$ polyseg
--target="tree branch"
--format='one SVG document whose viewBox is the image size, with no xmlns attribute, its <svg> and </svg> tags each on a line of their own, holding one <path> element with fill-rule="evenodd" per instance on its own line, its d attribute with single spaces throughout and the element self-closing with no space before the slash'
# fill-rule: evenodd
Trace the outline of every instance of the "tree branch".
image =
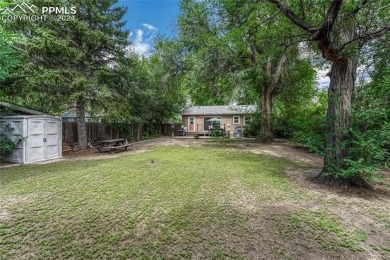
<svg viewBox="0 0 390 260">
<path fill-rule="evenodd" d="M 249 36 L 251 36 L 253 31 L 258 28 L 264 24 L 268 21 L 274 18 L 281 13 L 279 12 L 276 13 L 268 17 L 262 21 L 256 24 L 257 25 L 251 28 L 249 28 L 248 32 L 247 32 Z"/>
<path fill-rule="evenodd" d="M 267 0 L 271 3 L 275 4 L 278 9 L 283 13 L 295 24 L 299 27 L 303 29 L 308 32 L 312 33 L 313 27 L 300 18 L 288 8 L 279 0 Z"/>
<path fill-rule="evenodd" d="M 272 75 L 271 85 L 272 87 L 271 91 L 273 91 L 273 90 L 277 84 L 281 75 L 282 70 L 285 62 L 286 62 L 287 58 L 286 54 L 284 53 L 283 53 L 279 60 L 275 70 L 273 74 Z"/>
<path fill-rule="evenodd" d="M 322 37 L 328 38 L 327 34 L 328 35 L 332 27 L 336 20 L 341 7 L 343 0 L 333 0 L 327 12 L 327 15 L 325 21 L 321 27 L 317 28 L 310 25 L 300 18 L 288 8 L 279 0 L 267 0 L 276 5 L 277 8 L 288 18 L 295 24 L 299 27 L 310 33 L 311 35 L 310 40 L 317 40 Z"/>
<path fill-rule="evenodd" d="M 325 21 L 321 27 L 321 31 L 323 30 L 326 32 L 330 32 L 334 23 L 336 20 L 342 4 L 343 0 L 333 0 L 327 12 L 327 16 Z"/>
<path fill-rule="evenodd" d="M 334 51 L 339 52 L 345 48 L 349 45 L 353 43 L 353 42 L 360 41 L 362 45 L 368 41 L 372 39 L 380 37 L 388 32 L 390 32 L 390 26 L 387 26 L 378 30 L 367 34 L 361 35 L 350 40 L 341 45 L 341 46 Z"/>
<path fill-rule="evenodd" d="M 260 51 L 259 47 L 255 42 L 251 42 L 250 45 L 251 55 L 252 53 L 251 58 L 252 62 L 256 64 L 256 58 L 258 53 L 260 53 Z"/>
</svg>

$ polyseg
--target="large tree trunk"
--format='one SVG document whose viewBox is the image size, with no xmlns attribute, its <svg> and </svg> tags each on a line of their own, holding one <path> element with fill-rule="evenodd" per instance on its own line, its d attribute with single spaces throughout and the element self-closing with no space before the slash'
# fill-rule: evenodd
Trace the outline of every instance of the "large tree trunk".
<svg viewBox="0 0 390 260">
<path fill-rule="evenodd" d="M 87 141 L 86 121 L 85 118 L 85 103 L 83 99 L 78 99 L 76 103 L 76 112 L 77 120 L 78 140 L 78 145 L 80 149 L 86 149 L 88 144 Z"/>
<path fill-rule="evenodd" d="M 352 96 L 353 94 L 356 77 L 357 65 L 357 57 L 350 57 L 337 61 L 333 61 L 330 77 L 330 84 L 328 92 L 327 128 L 326 129 L 326 145 L 324 162 L 324 166 L 322 171 L 320 177 L 328 179 L 332 181 L 340 179 L 339 172 L 347 167 L 345 160 L 348 155 L 348 147 L 345 146 L 344 142 L 347 136 L 347 131 L 351 125 Z M 349 183 L 361 186 L 363 180 L 356 178 L 357 179 L 347 180 Z"/>
<path fill-rule="evenodd" d="M 371 1 L 362 1 L 360 5 L 353 10 L 341 11 L 345 14 L 339 19 L 339 23 L 336 24 L 342 5 L 348 1 L 337 0 L 329 1 L 329 6 L 322 23 L 317 22 L 315 26 L 307 22 L 308 19 L 302 19 L 280 0 L 267 0 L 272 3 L 292 22 L 310 35 L 309 40 L 316 41 L 321 52 L 324 58 L 332 62 L 331 79 L 328 95 L 327 127 L 326 132 L 326 146 L 324 166 L 321 177 L 342 182 L 348 182 L 360 186 L 369 186 L 360 174 L 352 175 L 358 177 L 349 177 L 343 178 L 342 174 L 342 170 L 348 167 L 345 160 L 348 156 L 348 148 L 343 145 L 347 135 L 346 131 L 351 125 L 351 118 L 352 96 L 356 79 L 357 59 L 350 51 L 360 51 L 365 44 L 388 33 L 388 28 L 385 22 L 382 28 L 366 28 L 362 30 L 357 22 L 359 20 L 356 16 L 362 8 Z M 357 47 L 346 52 L 346 47 L 355 45 Z M 335 24 L 338 29 L 333 29 Z"/>
<path fill-rule="evenodd" d="M 266 79 L 261 81 L 261 103 L 262 107 L 261 114 L 261 123 L 260 130 L 259 141 L 263 143 L 270 143 L 274 140 L 273 138 L 272 115 L 272 101 L 275 89 L 280 79 L 283 67 L 285 62 L 287 58 L 286 54 L 282 53 L 276 64 L 272 64 L 270 56 L 268 59 L 263 72 L 265 73 Z"/>
<path fill-rule="evenodd" d="M 262 105 L 261 114 L 261 121 L 259 137 L 258 136 L 257 140 L 263 143 L 269 143 L 273 141 L 272 116 L 272 100 L 274 93 L 276 87 L 280 79 L 282 72 L 283 66 L 287 59 L 286 53 L 288 52 L 288 48 L 285 53 L 281 53 L 277 60 L 277 62 L 273 61 L 272 56 L 268 56 L 265 65 L 263 60 L 258 60 L 258 56 L 260 55 L 259 48 L 255 43 L 251 43 L 250 46 L 254 60 L 258 62 L 260 75 L 263 77 L 259 77 L 260 81 L 261 105 Z"/>
<path fill-rule="evenodd" d="M 272 118 L 272 91 L 271 94 L 269 90 L 269 86 L 262 86 L 261 107 L 261 123 L 260 130 L 259 141 L 263 143 L 269 143 L 273 141 L 273 137 Z"/>
</svg>

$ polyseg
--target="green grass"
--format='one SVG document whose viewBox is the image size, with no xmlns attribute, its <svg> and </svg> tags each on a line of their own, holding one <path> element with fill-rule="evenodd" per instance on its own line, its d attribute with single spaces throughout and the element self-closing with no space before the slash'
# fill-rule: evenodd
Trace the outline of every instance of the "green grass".
<svg viewBox="0 0 390 260">
<path fill-rule="evenodd" d="M 275 222 L 277 227 L 277 233 L 283 237 L 288 237 L 295 240 L 298 235 L 298 244 L 316 244 L 327 250 L 340 250 L 341 246 L 347 248 L 353 251 L 365 251 L 360 245 L 360 242 L 366 242 L 366 233 L 360 229 L 356 229 L 351 232 L 348 232 L 341 227 L 340 220 L 322 211 L 297 210 L 296 211 L 278 215 L 276 214 L 272 214 L 266 218 Z"/>
<path fill-rule="evenodd" d="M 261 252 L 266 253 L 271 257 L 281 255 L 288 257 L 299 255 L 299 252 L 288 252 L 289 237 L 304 230 L 308 232 L 320 232 L 332 238 L 331 243 L 337 246 L 323 246 L 327 250 L 336 251 L 342 246 L 354 250 L 360 250 L 359 241 L 365 241 L 365 232 L 346 232 L 336 219 L 323 212 L 299 211 L 293 214 L 272 215 L 266 210 L 271 205 L 283 203 L 298 204 L 311 199 L 305 191 L 288 181 L 283 174 L 284 169 L 303 166 L 286 160 L 243 152 L 233 152 L 218 148 L 204 147 L 160 147 L 148 152 L 120 157 L 115 159 L 66 161 L 41 165 L 28 165 L 0 170 L 0 259 L 35 258 L 50 259 L 67 258 L 116 258 L 120 259 L 137 258 L 147 259 L 166 258 L 176 259 L 191 258 L 202 258 L 219 259 L 224 258 L 247 259 Z M 313 239 L 314 243 L 326 243 L 326 241 Z M 283 232 L 289 236 L 283 238 Z M 273 222 L 277 223 L 275 230 Z"/>
</svg>

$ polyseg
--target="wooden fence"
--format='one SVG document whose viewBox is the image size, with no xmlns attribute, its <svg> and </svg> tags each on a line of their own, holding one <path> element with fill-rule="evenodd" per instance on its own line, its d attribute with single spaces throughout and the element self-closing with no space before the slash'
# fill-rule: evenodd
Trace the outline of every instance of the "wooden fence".
<svg viewBox="0 0 390 260">
<path fill-rule="evenodd" d="M 130 141 L 135 141 L 144 139 L 149 137 L 166 136 L 170 136 L 172 132 L 171 124 L 137 124 L 115 123 L 109 123 L 109 124 L 98 122 L 86 122 L 87 136 L 88 142 L 104 139 L 126 138 Z M 62 142 L 70 144 L 77 143 L 78 137 L 77 126 L 77 122 L 62 122 Z M 175 132 L 180 128 L 180 124 L 175 124 Z"/>
</svg>

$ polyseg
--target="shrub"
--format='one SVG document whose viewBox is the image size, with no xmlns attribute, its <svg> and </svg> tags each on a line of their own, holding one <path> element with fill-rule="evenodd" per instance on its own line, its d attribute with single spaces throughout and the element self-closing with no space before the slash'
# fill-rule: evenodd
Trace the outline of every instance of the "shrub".
<svg viewBox="0 0 390 260">
<path fill-rule="evenodd" d="M 15 142 L 8 138 L 6 134 L 2 133 L 0 133 L 0 161 L 3 161 L 10 156 L 17 146 L 19 142 Z"/>
<path fill-rule="evenodd" d="M 275 115 L 275 130 L 276 134 L 283 137 L 290 138 L 298 145 L 312 152 L 323 155 L 324 151 L 325 143 L 326 111 L 327 105 L 327 93 L 324 91 L 317 91 L 308 97 L 310 98 L 305 98 L 299 99 L 293 102 L 289 100 L 283 100 L 276 102 Z"/>
<path fill-rule="evenodd" d="M 373 178 L 373 173 L 380 167 L 390 161 L 390 154 L 388 148 L 390 144 L 390 122 L 385 122 L 376 129 L 366 129 L 363 131 L 358 128 L 351 129 L 350 132 L 349 139 L 345 141 L 345 144 L 348 148 L 349 153 L 347 158 L 345 159 L 346 169 L 342 170 L 340 176 L 342 178 L 349 178 L 355 176 L 359 176 L 366 180 Z"/>
<path fill-rule="evenodd" d="M 256 115 L 252 115 L 252 121 L 249 125 L 245 125 L 243 128 L 243 131 L 244 137 L 257 137 L 259 134 L 261 121 L 260 114 L 254 114 Z"/>
<path fill-rule="evenodd" d="M 353 113 L 353 124 L 349 132 L 348 138 L 345 143 L 349 153 L 345 161 L 345 165 L 340 175 L 341 178 L 348 178 L 355 177 L 362 178 L 366 181 L 373 177 L 374 173 L 378 168 L 387 164 L 390 162 L 390 109 L 389 105 L 390 97 L 390 70 L 385 70 L 369 84 L 358 87 L 356 95 Z"/>
<path fill-rule="evenodd" d="M 297 144 L 311 152 L 316 153 L 320 155 L 324 155 L 325 143 L 325 137 L 323 133 L 317 133 L 313 131 L 306 132 L 301 130 L 300 130 L 293 132 L 293 139 Z"/>
</svg>

